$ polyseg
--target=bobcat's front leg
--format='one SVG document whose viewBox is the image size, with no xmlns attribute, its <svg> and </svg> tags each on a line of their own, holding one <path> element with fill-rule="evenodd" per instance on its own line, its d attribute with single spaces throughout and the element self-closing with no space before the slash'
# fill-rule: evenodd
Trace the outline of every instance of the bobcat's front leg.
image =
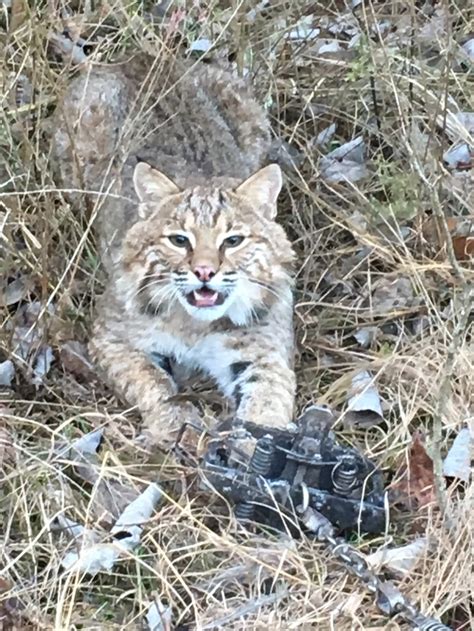
<svg viewBox="0 0 474 631">
<path fill-rule="evenodd" d="M 142 416 L 144 424 L 144 432 L 150 445 L 170 446 L 176 433 L 185 421 L 194 417 L 192 405 L 182 406 L 169 400 L 177 393 L 177 387 L 169 369 L 169 362 L 166 358 L 156 357 L 153 361 L 142 352 L 134 349 L 124 340 L 104 328 L 100 325 L 96 325 L 93 337 L 89 345 L 92 357 L 110 385 L 129 405 L 137 407 Z"/>
<path fill-rule="evenodd" d="M 294 407 L 296 384 L 294 372 L 290 367 L 284 357 L 274 353 L 269 353 L 264 359 L 235 362 L 229 366 L 230 380 L 226 389 L 229 395 L 234 399 L 236 406 L 236 414 L 239 419 L 271 427 L 284 428 L 294 420 Z"/>
</svg>

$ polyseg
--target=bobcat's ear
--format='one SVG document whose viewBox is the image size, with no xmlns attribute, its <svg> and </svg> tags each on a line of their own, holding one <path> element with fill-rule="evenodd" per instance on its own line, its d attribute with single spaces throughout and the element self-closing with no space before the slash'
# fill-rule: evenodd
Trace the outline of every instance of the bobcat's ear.
<svg viewBox="0 0 474 631">
<path fill-rule="evenodd" d="M 236 193 L 245 197 L 258 209 L 261 209 L 267 218 L 272 219 L 276 216 L 277 211 L 276 204 L 282 185 L 282 176 L 280 167 L 274 163 L 259 170 L 237 187 Z"/>
<path fill-rule="evenodd" d="M 145 209 L 143 205 L 149 202 L 158 203 L 164 198 L 171 195 L 179 193 L 181 191 L 174 182 L 161 172 L 153 168 L 148 164 L 144 162 L 139 162 L 136 166 L 134 171 L 133 180 L 136 193 L 141 203 L 139 212 L 141 216 L 146 214 Z"/>
</svg>

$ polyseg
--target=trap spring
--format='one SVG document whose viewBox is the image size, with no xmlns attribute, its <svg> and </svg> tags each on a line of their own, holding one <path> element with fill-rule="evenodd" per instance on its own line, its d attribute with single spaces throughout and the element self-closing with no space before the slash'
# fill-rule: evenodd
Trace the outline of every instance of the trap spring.
<svg viewBox="0 0 474 631">
<path fill-rule="evenodd" d="M 330 552 L 375 595 L 378 608 L 388 616 L 399 615 L 419 631 L 449 631 L 448 627 L 431 618 L 424 616 L 393 584 L 378 577 L 369 567 L 364 557 L 343 538 L 335 536 L 337 531 L 356 530 L 360 533 L 379 533 L 384 531 L 386 526 L 383 479 L 373 463 L 354 449 L 340 444 L 331 430 L 334 418 L 330 408 L 313 406 L 306 410 L 293 429 L 283 431 L 247 423 L 220 427 L 218 432 L 210 434 L 204 454 L 198 463 L 204 488 L 215 490 L 233 504 L 236 517 L 240 521 L 263 523 L 296 535 L 301 532 L 301 525 L 325 544 Z M 176 445 L 177 453 L 183 455 L 179 438 Z"/>
<path fill-rule="evenodd" d="M 237 516 L 242 519 L 253 519 L 277 528 L 292 528 L 296 505 L 311 506 L 321 513 L 340 530 L 355 529 L 364 533 L 378 533 L 384 531 L 386 523 L 383 482 L 382 476 L 372 463 L 356 450 L 338 443 L 330 427 L 334 420 L 332 413 L 328 408 L 312 406 L 302 415 L 293 431 L 269 430 L 258 425 L 232 426 L 229 432 L 221 431 L 214 440 L 210 440 L 201 464 L 207 483 L 235 504 Z"/>
</svg>

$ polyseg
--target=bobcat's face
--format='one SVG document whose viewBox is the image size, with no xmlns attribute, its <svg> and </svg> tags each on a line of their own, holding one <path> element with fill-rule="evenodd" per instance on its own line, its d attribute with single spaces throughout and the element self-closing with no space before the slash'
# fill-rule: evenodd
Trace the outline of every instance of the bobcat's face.
<svg viewBox="0 0 474 631">
<path fill-rule="evenodd" d="M 262 170 L 235 189 L 197 187 L 181 191 L 167 178 L 147 165 L 139 163 L 135 177 L 136 190 L 141 200 L 141 212 L 148 217 L 133 226 L 125 239 L 122 261 L 128 296 L 141 310 L 156 313 L 162 310 L 172 311 L 177 302 L 195 319 L 210 321 L 226 316 L 237 324 L 244 324 L 258 318 L 260 312 L 277 300 L 288 300 L 290 280 L 289 272 L 293 256 L 291 246 L 282 228 L 273 220 L 276 198 L 280 188 L 279 168 L 273 165 Z"/>
</svg>

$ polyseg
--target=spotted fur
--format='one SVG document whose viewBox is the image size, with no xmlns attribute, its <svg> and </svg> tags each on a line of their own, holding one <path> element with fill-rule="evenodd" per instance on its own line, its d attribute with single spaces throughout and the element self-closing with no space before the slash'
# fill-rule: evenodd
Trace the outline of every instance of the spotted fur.
<svg viewBox="0 0 474 631">
<path fill-rule="evenodd" d="M 282 227 L 275 222 L 276 202 L 282 179 L 277 165 L 263 166 L 269 143 L 269 127 L 265 115 L 243 83 L 221 69 L 205 66 L 153 76 L 140 102 L 136 97 L 144 83 L 135 79 L 155 62 L 134 60 L 121 67 L 91 69 L 70 85 L 59 111 L 53 146 L 63 180 L 102 194 L 96 196 L 102 257 L 109 279 L 107 289 L 99 304 L 90 347 L 94 358 L 113 387 L 130 405 L 137 406 L 154 441 L 165 444 L 184 421 L 196 417 L 193 407 L 180 407 L 172 400 L 178 389 L 173 365 L 206 372 L 225 395 L 234 400 L 238 417 L 271 426 L 284 426 L 292 420 L 295 386 L 293 369 L 292 282 L 291 270 L 294 254 Z M 197 274 L 201 268 L 213 275 L 204 282 Z M 203 300 L 216 300 L 211 306 L 203 306 Z"/>
</svg>

